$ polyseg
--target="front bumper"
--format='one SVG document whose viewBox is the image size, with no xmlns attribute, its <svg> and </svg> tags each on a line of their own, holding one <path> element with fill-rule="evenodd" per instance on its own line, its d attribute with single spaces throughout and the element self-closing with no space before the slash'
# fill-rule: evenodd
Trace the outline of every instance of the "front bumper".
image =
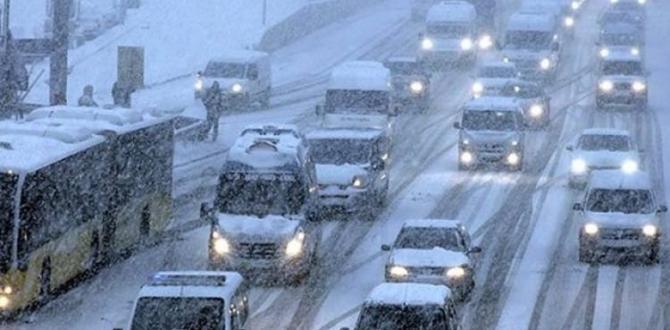
<svg viewBox="0 0 670 330">
<path fill-rule="evenodd" d="M 443 274 L 438 275 L 436 274 L 420 274 L 421 270 L 413 269 L 408 276 L 402 277 L 396 277 L 386 272 L 385 278 L 386 282 L 399 283 L 403 283 L 407 282 L 412 283 L 422 283 L 440 285 L 445 285 L 462 297 L 466 296 L 472 288 L 472 284 L 474 280 L 472 272 L 469 272 L 465 275 L 459 278 L 451 279 Z"/>
<path fill-rule="evenodd" d="M 289 258 L 283 255 L 270 258 L 251 258 L 241 257 L 232 252 L 226 255 L 217 254 L 210 246 L 209 253 L 209 267 L 213 270 L 233 270 L 249 276 L 268 276 L 274 279 L 275 277 L 284 278 L 292 278 L 300 275 L 308 271 L 311 253 L 311 251 L 306 250 L 301 254 L 293 258 Z M 277 251 L 278 255 L 284 251 Z M 303 248 L 307 249 L 307 245 Z"/>
<path fill-rule="evenodd" d="M 660 241 L 660 233 L 652 237 L 645 236 L 640 229 L 629 229 L 601 228 L 599 233 L 595 235 L 588 235 L 582 229 L 579 234 L 580 246 L 584 249 L 594 252 L 603 252 L 612 251 L 635 255 L 644 255 L 658 248 Z"/>
<path fill-rule="evenodd" d="M 597 106 L 615 106 L 634 107 L 647 106 L 647 93 L 637 93 L 630 91 L 615 91 L 607 93 L 599 91 L 596 96 Z"/>
<path fill-rule="evenodd" d="M 465 148 L 461 147 L 459 150 L 459 158 L 458 160 L 461 167 L 466 168 L 477 168 L 478 166 L 489 165 L 497 165 L 515 169 L 520 168 L 523 163 L 523 150 L 511 149 L 495 151 L 484 151 L 471 148 Z M 514 164 L 509 162 L 509 156 L 515 153 L 518 157 L 518 161 Z M 467 156 L 468 153 L 470 157 Z"/>
</svg>

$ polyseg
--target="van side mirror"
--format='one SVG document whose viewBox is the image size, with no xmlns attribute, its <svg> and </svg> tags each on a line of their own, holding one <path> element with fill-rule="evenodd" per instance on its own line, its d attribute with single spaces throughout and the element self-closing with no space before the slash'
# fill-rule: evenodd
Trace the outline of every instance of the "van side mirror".
<svg viewBox="0 0 670 330">
<path fill-rule="evenodd" d="M 566 150 L 569 151 L 574 151 L 574 147 L 571 145 L 567 146 L 566 145 Z"/>
<path fill-rule="evenodd" d="M 668 207 L 666 205 L 663 205 L 659 206 L 659 207 L 657 211 L 659 213 L 664 213 L 668 212 Z"/>
<path fill-rule="evenodd" d="M 384 244 L 381 246 L 381 250 L 384 251 L 386 251 L 387 252 L 391 250 L 391 246 L 386 244 Z"/>
<path fill-rule="evenodd" d="M 454 122 L 453 126 L 455 129 L 459 129 L 459 131 L 462 127 L 460 123 L 461 122 Z"/>
<path fill-rule="evenodd" d="M 384 170 L 386 166 L 385 162 L 381 159 L 376 159 L 371 162 L 371 166 L 373 170 Z"/>
<path fill-rule="evenodd" d="M 583 211 L 584 209 L 583 205 L 580 203 L 574 203 L 572 209 L 575 211 Z"/>
<path fill-rule="evenodd" d="M 478 246 L 476 246 L 469 249 L 468 254 L 480 254 L 482 252 L 482 248 Z"/>
<path fill-rule="evenodd" d="M 207 202 L 203 202 L 201 205 L 200 210 L 200 217 L 201 221 L 209 224 L 213 221 L 213 217 L 214 209 L 212 204 Z"/>
<path fill-rule="evenodd" d="M 250 71 L 248 75 L 248 78 L 251 80 L 257 80 L 259 76 L 258 72 L 256 71 Z"/>
<path fill-rule="evenodd" d="M 202 77 L 203 76 L 203 72 L 202 71 L 198 71 L 197 74 L 198 77 Z"/>
<path fill-rule="evenodd" d="M 315 109 L 317 116 L 321 116 L 324 115 L 324 110 L 322 105 L 317 105 L 316 104 Z"/>
</svg>

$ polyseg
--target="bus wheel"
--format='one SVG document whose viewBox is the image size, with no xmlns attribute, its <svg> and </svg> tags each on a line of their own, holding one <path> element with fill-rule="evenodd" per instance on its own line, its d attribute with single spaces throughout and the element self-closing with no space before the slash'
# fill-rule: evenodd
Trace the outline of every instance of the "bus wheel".
<svg viewBox="0 0 670 330">
<path fill-rule="evenodd" d="M 50 260 L 46 259 L 43 263 L 42 268 L 40 273 L 39 282 L 40 283 L 38 300 L 41 304 L 47 301 L 50 295 L 50 290 L 51 290 L 50 286 L 51 274 Z"/>
</svg>

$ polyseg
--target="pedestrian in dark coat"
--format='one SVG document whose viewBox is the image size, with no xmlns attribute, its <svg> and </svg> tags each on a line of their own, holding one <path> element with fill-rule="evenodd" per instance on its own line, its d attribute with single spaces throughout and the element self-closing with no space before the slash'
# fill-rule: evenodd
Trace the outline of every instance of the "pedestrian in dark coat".
<svg viewBox="0 0 670 330">
<path fill-rule="evenodd" d="M 218 82 L 214 82 L 210 88 L 208 88 L 203 99 L 202 100 L 207 112 L 205 136 L 204 135 L 203 139 L 207 137 L 212 130 L 213 136 L 213 141 L 216 141 L 218 137 L 219 121 L 222 112 L 223 104 L 223 98 L 221 89 Z"/>
</svg>

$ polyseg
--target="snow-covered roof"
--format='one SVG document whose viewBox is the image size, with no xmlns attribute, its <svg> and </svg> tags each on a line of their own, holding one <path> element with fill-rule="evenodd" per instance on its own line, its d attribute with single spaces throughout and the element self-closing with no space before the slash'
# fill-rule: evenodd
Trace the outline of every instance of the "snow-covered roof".
<svg viewBox="0 0 670 330">
<path fill-rule="evenodd" d="M 143 113 L 136 109 L 117 108 L 111 109 L 105 109 L 93 107 L 54 106 L 36 109 L 26 116 L 27 121 L 50 123 L 58 123 L 84 127 L 96 133 L 107 131 L 112 131 L 117 134 L 121 134 L 149 126 L 172 118 L 170 115 L 161 114 L 157 112 L 151 113 Z"/>
<path fill-rule="evenodd" d="M 390 91 L 391 87 L 391 77 L 390 70 L 382 65 L 382 63 L 373 61 L 349 61 L 341 64 L 335 67 L 331 74 L 328 88 L 332 90 L 358 90 L 381 91 Z"/>
<path fill-rule="evenodd" d="M 519 111 L 521 110 L 518 102 L 516 98 L 509 97 L 489 96 L 486 96 L 478 98 L 468 101 L 464 106 L 465 111 Z"/>
<path fill-rule="evenodd" d="M 620 129 L 606 128 L 591 128 L 583 130 L 581 135 L 617 135 L 630 137 L 630 133 L 628 131 Z"/>
<path fill-rule="evenodd" d="M 298 164 L 301 158 L 302 146 L 303 142 L 301 138 L 296 138 L 295 134 L 265 134 L 249 133 L 239 136 L 229 151 L 227 161 L 241 163 L 256 169 L 270 169 L 290 165 Z"/>
<path fill-rule="evenodd" d="M 429 10 L 426 17 L 426 23 L 431 24 L 431 23 L 436 24 L 454 22 L 473 22 L 476 18 L 476 11 L 474 6 L 468 2 L 464 1 L 443 1 L 432 6 Z"/>
<path fill-rule="evenodd" d="M 383 130 L 375 129 L 354 129 L 335 128 L 331 129 L 319 129 L 311 132 L 307 134 L 307 139 L 310 140 L 335 139 L 347 139 L 351 140 L 356 139 L 363 140 L 363 139 L 367 140 L 374 139 L 384 134 Z"/>
<path fill-rule="evenodd" d="M 230 63 L 238 63 L 243 64 L 257 61 L 268 56 L 268 54 L 264 52 L 255 51 L 249 50 L 231 50 L 211 59 L 211 62 Z"/>
<path fill-rule="evenodd" d="M 631 52 L 629 48 L 623 47 L 613 47 L 609 49 L 609 53 L 606 57 L 602 59 L 603 62 L 614 61 L 633 61 L 640 62 L 642 61 L 640 53 L 635 54 Z"/>
<path fill-rule="evenodd" d="M 154 275 L 141 289 L 138 296 L 140 297 L 192 297 L 223 298 L 228 304 L 238 288 L 243 283 L 243 278 L 239 273 L 233 272 L 205 271 L 178 271 L 176 272 L 160 272 Z"/>
<path fill-rule="evenodd" d="M 403 223 L 403 227 L 422 228 L 459 228 L 462 226 L 461 222 L 457 220 L 439 219 L 410 219 L 412 220 L 407 220 Z"/>
<path fill-rule="evenodd" d="M 556 26 L 553 15 L 549 14 L 523 12 L 519 12 L 512 15 L 509 20 L 507 27 L 507 30 L 518 31 L 534 31 L 553 32 Z"/>
<path fill-rule="evenodd" d="M 631 173 L 625 173 L 619 170 L 603 170 L 601 171 L 595 171 L 591 174 L 590 181 L 590 185 L 591 189 L 639 189 L 650 190 L 653 188 L 650 177 L 647 172 L 642 171 L 638 171 Z"/>
<path fill-rule="evenodd" d="M 9 170 L 17 172 L 31 172 L 61 160 L 105 141 L 104 137 L 93 134 L 90 130 L 78 125 L 70 125 L 58 123 L 1 121 L 0 126 L 0 170 L 5 171 Z"/>
<path fill-rule="evenodd" d="M 365 303 L 369 305 L 438 305 L 443 306 L 451 294 L 450 290 L 445 285 L 438 285 L 414 283 L 382 283 L 375 287 L 366 299 Z"/>
<path fill-rule="evenodd" d="M 389 262 L 394 265 L 419 268 L 426 267 L 446 267 L 444 268 L 456 267 L 470 264 L 469 258 L 462 252 L 452 251 L 439 247 L 435 247 L 431 249 L 394 249 L 390 255 Z"/>
</svg>

